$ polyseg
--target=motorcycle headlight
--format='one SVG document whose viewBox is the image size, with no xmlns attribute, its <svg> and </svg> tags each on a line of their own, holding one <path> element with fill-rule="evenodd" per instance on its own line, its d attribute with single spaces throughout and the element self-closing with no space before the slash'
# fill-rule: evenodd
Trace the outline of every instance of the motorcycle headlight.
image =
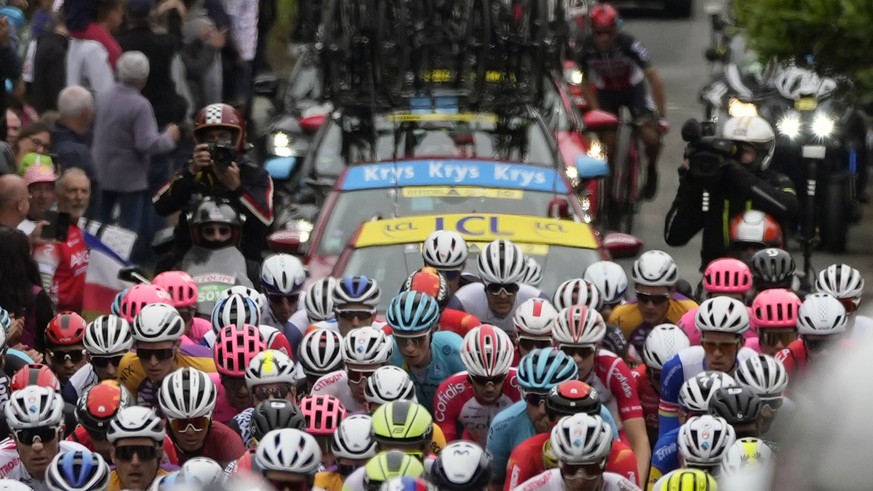
<svg viewBox="0 0 873 491">
<path fill-rule="evenodd" d="M 813 134 L 820 138 L 827 138 L 831 136 L 835 128 L 835 120 L 831 117 L 829 115 L 820 113 L 814 117 L 811 127 Z"/>
<path fill-rule="evenodd" d="M 777 130 L 782 134 L 790 139 L 794 139 L 800 134 L 801 126 L 800 118 L 795 114 L 788 114 L 777 122 Z"/>
<path fill-rule="evenodd" d="M 567 83 L 574 85 L 581 85 L 584 79 L 582 71 L 577 68 L 564 70 L 564 78 Z"/>
<path fill-rule="evenodd" d="M 281 157 L 286 157 L 294 155 L 292 147 L 293 140 L 286 133 L 279 131 L 269 136 L 268 149 L 269 153 Z"/>
<path fill-rule="evenodd" d="M 728 108 L 729 115 L 732 117 L 757 116 L 758 112 L 757 106 L 753 103 L 749 103 L 741 101 L 735 98 L 731 98 L 729 101 Z"/>
</svg>

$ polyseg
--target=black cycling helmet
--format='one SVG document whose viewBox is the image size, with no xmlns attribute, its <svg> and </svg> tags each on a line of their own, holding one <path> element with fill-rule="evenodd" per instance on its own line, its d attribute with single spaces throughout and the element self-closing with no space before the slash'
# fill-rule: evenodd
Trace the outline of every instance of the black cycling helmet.
<svg viewBox="0 0 873 491">
<path fill-rule="evenodd" d="M 796 269 L 795 261 L 791 254 L 784 250 L 779 248 L 766 248 L 757 252 L 752 256 L 751 263 L 751 268 L 753 279 L 756 284 L 763 284 L 777 286 L 785 288 L 790 288 L 793 281 Z"/>
<path fill-rule="evenodd" d="M 582 413 L 593 415 L 599 414 L 601 409 L 601 401 L 596 390 L 585 383 L 578 380 L 570 380 L 559 384 L 551 389 L 546 397 L 545 404 L 548 417 L 552 420 L 556 420 L 562 417 Z"/>
<path fill-rule="evenodd" d="M 723 387 L 717 390 L 713 395 L 709 403 L 710 414 L 724 418 L 730 426 L 757 422 L 761 415 L 762 409 L 762 405 L 759 397 L 747 387 L 741 386 L 734 386 L 730 387 Z"/>
<path fill-rule="evenodd" d="M 251 435 L 254 440 L 258 441 L 268 432 L 275 429 L 286 428 L 291 428 L 305 431 L 306 427 L 306 423 L 305 418 L 300 408 L 295 403 L 282 399 L 271 399 L 259 403 L 253 410 L 250 423 L 250 427 Z"/>
</svg>

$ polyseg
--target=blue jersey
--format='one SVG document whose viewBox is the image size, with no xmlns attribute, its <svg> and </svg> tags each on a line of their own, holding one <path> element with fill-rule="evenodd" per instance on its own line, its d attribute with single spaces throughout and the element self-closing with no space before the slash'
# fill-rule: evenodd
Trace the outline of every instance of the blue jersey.
<svg viewBox="0 0 873 491">
<path fill-rule="evenodd" d="M 649 474 L 649 482 L 653 484 L 656 481 L 662 476 L 680 467 L 678 441 L 679 428 L 676 428 L 659 438 L 652 453 L 651 464 L 651 468 Z"/>
<path fill-rule="evenodd" d="M 434 398 L 439 385 L 451 375 L 466 370 L 460 356 L 460 349 L 463 341 L 461 337 L 453 332 L 440 331 L 432 333 L 431 350 L 431 361 L 425 370 L 419 370 L 408 366 L 405 362 L 395 338 L 394 345 L 394 350 L 391 360 L 392 365 L 399 367 L 408 372 L 416 388 L 416 395 L 419 403 L 426 407 L 431 414 L 433 413 Z"/>
</svg>

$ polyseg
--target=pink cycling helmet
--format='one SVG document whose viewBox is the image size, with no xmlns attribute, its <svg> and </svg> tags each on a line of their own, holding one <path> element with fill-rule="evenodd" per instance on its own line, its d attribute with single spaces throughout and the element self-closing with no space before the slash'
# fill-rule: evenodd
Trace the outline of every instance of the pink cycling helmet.
<svg viewBox="0 0 873 491">
<path fill-rule="evenodd" d="M 801 300 L 793 291 L 785 289 L 768 289 L 758 294 L 752 304 L 752 322 L 760 329 L 796 328 Z"/>
<path fill-rule="evenodd" d="M 345 417 L 346 411 L 341 402 L 338 398 L 330 395 L 309 395 L 300 400 L 300 408 L 306 422 L 306 433 L 314 435 L 331 435 L 335 432 L 343 418 Z"/>
<path fill-rule="evenodd" d="M 743 262 L 737 259 L 731 258 L 719 258 L 709 263 L 704 272 L 703 279 L 703 288 L 709 293 L 747 293 L 752 287 L 753 278 L 750 268 Z"/>
<path fill-rule="evenodd" d="M 132 287 L 126 293 L 121 301 L 119 315 L 130 323 L 133 323 L 134 319 L 139 313 L 142 308 L 153 303 L 172 303 L 172 298 L 162 287 L 151 284 L 140 284 Z"/>
<path fill-rule="evenodd" d="M 156 275 L 151 284 L 161 287 L 169 293 L 172 298 L 171 305 L 177 308 L 184 307 L 191 307 L 197 304 L 198 296 L 198 288 L 197 284 L 189 274 L 183 271 L 167 271 Z"/>
<path fill-rule="evenodd" d="M 219 330 L 214 346 L 213 358 L 219 374 L 234 377 L 243 377 L 250 361 L 261 352 L 267 349 L 258 327 L 246 323 L 241 327 L 233 325 L 226 326 Z"/>
</svg>

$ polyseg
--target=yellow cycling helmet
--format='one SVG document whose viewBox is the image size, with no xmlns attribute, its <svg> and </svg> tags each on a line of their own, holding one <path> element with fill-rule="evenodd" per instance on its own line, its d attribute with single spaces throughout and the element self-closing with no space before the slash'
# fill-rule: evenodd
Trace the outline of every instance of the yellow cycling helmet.
<svg viewBox="0 0 873 491">
<path fill-rule="evenodd" d="M 372 415 L 372 430 L 374 440 L 380 445 L 422 445 L 422 452 L 433 436 L 433 418 L 424 406 L 410 401 L 403 400 L 390 402 L 381 406 Z"/>
<path fill-rule="evenodd" d="M 365 483 L 368 491 L 374 490 L 378 490 L 382 484 L 392 478 L 402 476 L 422 477 L 425 470 L 423 464 L 416 458 L 401 451 L 396 450 L 392 450 L 378 453 L 365 464 Z"/>
<path fill-rule="evenodd" d="M 718 487 L 715 478 L 707 472 L 697 469 L 680 469 L 669 473 L 663 477 L 666 481 L 661 489 L 664 491 L 717 491 Z"/>
</svg>

